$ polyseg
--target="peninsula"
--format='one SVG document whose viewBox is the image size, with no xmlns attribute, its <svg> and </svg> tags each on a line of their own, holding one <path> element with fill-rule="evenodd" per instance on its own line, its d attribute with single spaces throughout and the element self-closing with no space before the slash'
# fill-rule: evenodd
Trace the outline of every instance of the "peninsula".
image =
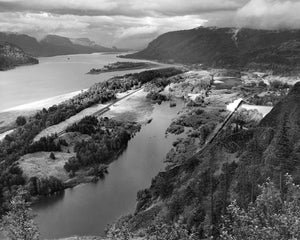
<svg viewBox="0 0 300 240">
<path fill-rule="evenodd" d="M 158 65 L 153 63 L 147 62 L 118 62 L 120 61 L 106 65 L 104 67 L 97 69 L 93 68 L 87 73 L 90 74 L 99 74 L 108 72 L 123 71 L 129 70 L 146 69 L 157 67 Z"/>
</svg>

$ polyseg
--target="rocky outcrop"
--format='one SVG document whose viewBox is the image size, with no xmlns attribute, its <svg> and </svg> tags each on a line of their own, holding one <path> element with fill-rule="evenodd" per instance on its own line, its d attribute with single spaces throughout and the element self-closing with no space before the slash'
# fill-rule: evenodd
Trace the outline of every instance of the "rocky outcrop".
<svg viewBox="0 0 300 240">
<path fill-rule="evenodd" d="M 0 71 L 7 70 L 13 68 L 17 66 L 23 65 L 38 64 L 38 60 L 32 57 L 25 53 L 24 52 L 21 48 L 15 45 L 7 43 L 4 43 L 6 44 L 0 45 Z"/>
</svg>

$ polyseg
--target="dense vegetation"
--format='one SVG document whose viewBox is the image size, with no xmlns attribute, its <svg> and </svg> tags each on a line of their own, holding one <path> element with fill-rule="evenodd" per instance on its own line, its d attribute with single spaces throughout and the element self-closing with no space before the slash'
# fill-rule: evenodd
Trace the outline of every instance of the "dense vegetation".
<svg viewBox="0 0 300 240">
<path fill-rule="evenodd" d="M 59 145 L 64 145 L 61 143 L 54 143 L 54 139 L 51 137 L 41 139 L 37 142 L 33 143 L 34 137 L 44 129 L 48 127 L 59 123 L 67 119 L 86 108 L 98 103 L 104 103 L 115 99 L 118 92 L 123 92 L 146 83 L 156 78 L 166 78 L 180 73 L 183 71 L 172 68 L 167 68 L 165 69 L 144 71 L 140 73 L 131 74 L 121 77 L 116 77 L 104 82 L 98 83 L 94 85 L 86 91 L 78 95 L 73 98 L 62 103 L 40 111 L 33 116 L 29 117 L 24 125 L 20 126 L 12 133 L 6 136 L 4 140 L 0 144 L 0 216 L 7 207 L 7 201 L 10 195 L 14 193 L 19 185 L 25 185 L 25 180 L 19 167 L 15 163 L 19 158 L 25 154 L 42 150 L 55 151 L 59 149 Z M 89 148 L 77 147 L 79 156 Z M 41 192 L 51 192 L 49 189 Z M 125 138 L 123 134 L 120 140 Z M 89 145 L 92 147 L 97 147 L 92 144 Z M 110 146 L 112 150 L 116 146 Z M 79 130 L 82 131 L 91 131 L 89 130 Z M 48 183 L 51 185 L 52 180 Z M 103 137 L 99 136 L 100 140 Z"/>
<path fill-rule="evenodd" d="M 203 27 L 195 29 L 171 32 L 166 33 L 160 36 L 149 44 L 147 48 L 137 53 L 126 55 L 127 57 L 156 60 L 185 63 L 186 64 L 201 63 L 209 66 L 230 68 L 235 67 L 260 70 L 260 71 L 271 70 L 275 73 L 288 74 L 295 74 L 299 73 L 300 67 L 300 37 L 299 30 L 291 31 L 287 30 L 281 31 L 246 29 L 218 28 L 206 28 Z"/>
<path fill-rule="evenodd" d="M 283 197 L 285 192 L 284 177 L 285 173 L 291 174 L 298 185 L 300 181 L 299 173 L 300 163 L 299 149 L 300 131 L 299 121 L 300 115 L 300 85 L 298 82 L 285 98 L 277 104 L 269 114 L 261 121 L 257 122 L 255 112 L 245 114 L 239 111 L 234 121 L 225 128 L 214 142 L 192 157 L 167 167 L 165 171 L 159 173 L 153 180 L 150 188 L 138 192 L 138 202 L 135 215 L 128 218 L 128 228 L 133 231 L 140 230 L 154 223 L 158 219 L 163 217 L 165 222 L 172 225 L 180 220 L 186 225 L 188 231 L 196 232 L 200 239 L 212 236 L 216 237 L 220 235 L 221 216 L 226 214 L 228 206 L 232 199 L 236 199 L 236 203 L 242 213 L 249 205 L 259 199 L 260 190 L 259 185 L 264 183 L 269 177 Z M 177 120 L 180 125 L 191 122 L 188 115 Z M 230 239 L 241 239 L 234 237 Z M 274 210 L 273 214 L 278 213 Z M 199 119 L 200 115 L 195 119 Z"/>
<path fill-rule="evenodd" d="M 274 183 L 269 180 L 267 182 L 260 186 L 260 193 L 255 201 L 249 205 L 246 209 L 242 209 L 235 201 L 230 204 L 227 209 L 227 213 L 224 217 L 222 223 L 220 239 L 224 240 L 243 239 L 247 240 L 258 239 L 268 239 L 272 240 L 283 239 L 300 239 L 300 227 L 299 223 L 300 219 L 300 203 L 299 199 L 300 195 L 300 186 L 293 183 L 293 179 L 289 175 L 285 175 L 285 179 L 284 190 L 282 191 L 276 187 Z"/>
<path fill-rule="evenodd" d="M 6 70 L 20 65 L 33 64 L 37 64 L 38 60 L 34 58 L 23 52 L 23 50 L 19 47 L 11 44 L 5 43 L 2 46 L 0 43 L 0 71 Z"/>
<path fill-rule="evenodd" d="M 9 212 L 5 215 L 0 223 L 0 229 L 3 234 L 4 232 L 6 236 L 13 240 L 39 240 L 39 232 L 37 226 L 34 221 L 34 216 L 31 211 L 29 207 L 30 203 L 27 201 L 28 197 L 28 192 L 24 191 L 23 189 L 19 189 L 18 193 L 12 197 L 9 206 Z"/>
<path fill-rule="evenodd" d="M 289 240 L 300 239 L 300 227 L 299 223 L 300 219 L 300 203 L 299 199 L 300 193 L 300 186 L 295 184 L 290 174 L 285 176 L 284 192 L 280 191 L 273 182 L 268 179 L 266 182 L 259 186 L 259 193 L 256 200 L 249 204 L 244 208 L 240 207 L 235 200 L 231 202 L 222 215 L 222 219 L 219 226 L 220 232 L 214 235 L 208 234 L 205 239 L 196 229 L 191 228 L 181 219 L 172 223 L 168 219 L 162 218 L 158 218 L 149 225 L 145 225 L 145 230 L 139 233 L 144 239 L 159 240 L 167 239 L 170 240 L 193 240 L 206 239 L 229 240 L 253 240 L 257 239 L 262 240 L 275 240 L 280 239 Z M 132 239 L 136 235 L 131 231 L 130 216 L 123 218 L 118 222 L 110 227 L 107 235 L 112 239 Z"/>
<path fill-rule="evenodd" d="M 151 64 L 146 62 L 117 62 L 107 65 L 103 66 L 103 68 L 98 69 L 92 68 L 89 72 L 89 74 L 97 74 L 105 72 L 115 71 L 119 71 L 131 69 L 137 69 L 146 68 L 150 66 L 151 66 Z"/>
<path fill-rule="evenodd" d="M 25 34 L 11 33 L 4 32 L 0 32 L 0 44 L 6 43 L 6 42 L 17 45 L 23 49 L 27 53 L 33 56 L 37 57 L 41 57 L 41 56 L 45 57 L 61 55 L 78 54 L 100 52 L 110 52 L 114 51 L 115 53 L 118 49 L 107 48 L 96 44 L 88 39 L 85 39 L 88 43 L 89 46 L 85 45 L 80 39 L 70 39 L 66 37 L 63 37 L 55 35 L 47 35 L 43 40 L 39 41 L 35 38 Z"/>
<path fill-rule="evenodd" d="M 87 141 L 78 142 L 75 146 L 74 150 L 76 153 L 76 158 L 72 158 L 65 164 L 65 168 L 68 172 L 72 171 L 75 172 L 80 169 L 84 167 L 102 164 L 106 164 L 114 158 L 118 152 L 124 149 L 130 139 L 132 134 L 139 130 L 140 126 L 134 123 L 124 123 L 116 121 L 106 118 L 102 118 L 98 121 L 96 117 L 86 117 L 80 121 L 80 122 L 69 127 L 66 131 L 71 132 L 77 131 L 83 134 L 87 134 L 91 135 L 91 139 Z"/>
</svg>

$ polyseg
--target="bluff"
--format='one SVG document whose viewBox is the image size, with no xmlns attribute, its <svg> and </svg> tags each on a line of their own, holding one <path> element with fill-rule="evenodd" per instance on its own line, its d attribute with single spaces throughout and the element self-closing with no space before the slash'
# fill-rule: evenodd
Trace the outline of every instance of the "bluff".
<svg viewBox="0 0 300 240">
<path fill-rule="evenodd" d="M 115 49 L 103 47 L 103 46 L 95 44 L 86 44 L 89 42 L 91 43 L 92 41 L 85 39 L 81 39 L 77 40 L 71 39 L 65 37 L 54 35 L 48 35 L 40 41 L 32 37 L 25 34 L 9 33 L 4 32 L 0 32 L 0 44 L 7 42 L 14 44 L 20 47 L 27 53 L 33 56 L 38 57 L 46 57 L 58 55 L 75 54 L 80 54 L 98 52 L 105 52 L 116 51 Z"/>
<path fill-rule="evenodd" d="M 24 65 L 34 64 L 38 64 L 38 60 L 32 57 L 25 53 L 24 52 L 21 48 L 15 45 L 7 43 L 0 45 L 0 71 L 1 71 L 13 68 L 17 66 Z"/>
<path fill-rule="evenodd" d="M 192 64 L 199 63 L 214 67 L 238 67 L 255 68 L 260 70 L 269 69 L 280 72 L 290 72 L 300 68 L 300 30 L 286 30 L 278 31 L 250 29 L 218 28 L 208 28 L 200 27 L 194 29 L 170 32 L 164 34 L 150 42 L 147 48 L 134 54 L 126 55 L 126 57 L 155 60 Z"/>
</svg>

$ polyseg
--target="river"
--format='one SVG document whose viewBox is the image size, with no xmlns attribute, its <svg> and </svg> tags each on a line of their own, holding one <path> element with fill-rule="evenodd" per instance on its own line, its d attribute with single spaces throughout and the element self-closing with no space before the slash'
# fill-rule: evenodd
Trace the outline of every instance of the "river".
<svg viewBox="0 0 300 240">
<path fill-rule="evenodd" d="M 17 106 L 34 102 L 80 90 L 85 89 L 97 82 L 106 80 L 113 76 L 119 75 L 123 75 L 130 72 L 138 72 L 143 70 L 133 70 L 105 73 L 98 75 L 85 74 L 92 68 L 99 68 L 110 63 L 118 61 L 140 61 L 142 60 L 126 59 L 121 59 L 116 57 L 121 53 L 116 54 L 106 53 L 95 53 L 93 54 L 89 54 L 69 55 L 50 57 L 39 58 L 40 63 L 36 65 L 18 67 L 8 71 L 0 72 L 0 112 Z"/>
<path fill-rule="evenodd" d="M 170 108 L 168 102 L 155 106 L 151 115 L 153 121 L 149 124 L 143 126 L 141 130 L 134 138 L 130 140 L 127 148 L 120 157 L 109 166 L 109 173 L 104 180 L 94 184 L 85 184 L 69 189 L 58 195 L 43 199 L 33 206 L 33 210 L 37 214 L 36 218 L 41 234 L 41 238 L 57 238 L 78 235 L 102 235 L 106 226 L 121 216 L 134 211 L 136 202 L 136 195 L 138 190 L 149 187 L 151 180 L 164 166 L 163 162 L 168 151 L 178 136 L 171 135 L 166 138 L 165 131 L 184 104 L 179 99 L 176 108 Z M 39 58 L 41 64 L 21 67 L 5 72 L 0 72 L 0 111 L 22 105 L 38 101 L 38 104 L 29 104 L 29 106 L 47 104 L 49 97 L 51 102 L 53 97 L 60 96 L 59 99 L 73 92 L 90 87 L 94 83 L 106 80 L 113 76 L 143 70 L 104 73 L 99 75 L 91 75 L 85 74 L 92 68 L 97 68 L 116 61 L 135 61 L 137 60 L 118 59 L 116 54 L 108 54 L 97 53 L 93 54 L 87 54 Z"/>
<path fill-rule="evenodd" d="M 165 131 L 171 122 L 171 120 L 177 116 L 177 112 L 183 107 L 183 102 L 178 100 L 176 108 L 170 108 L 168 102 L 155 106 L 151 116 L 153 119 L 151 123 L 143 126 L 140 132 L 138 132 L 134 138 L 130 140 L 127 148 L 123 154 L 109 166 L 109 173 L 104 180 L 94 184 L 88 184 L 80 185 L 72 189 L 68 189 L 62 194 L 45 199 L 34 205 L 33 208 L 37 215 L 36 219 L 43 239 L 44 238 L 54 238 L 78 235 L 102 235 L 106 227 L 120 216 L 134 211 L 136 202 L 136 197 L 137 191 L 149 187 L 151 180 L 158 172 L 164 168 L 164 160 L 166 155 L 172 144 L 178 137 L 174 135 L 165 136 Z"/>
</svg>

